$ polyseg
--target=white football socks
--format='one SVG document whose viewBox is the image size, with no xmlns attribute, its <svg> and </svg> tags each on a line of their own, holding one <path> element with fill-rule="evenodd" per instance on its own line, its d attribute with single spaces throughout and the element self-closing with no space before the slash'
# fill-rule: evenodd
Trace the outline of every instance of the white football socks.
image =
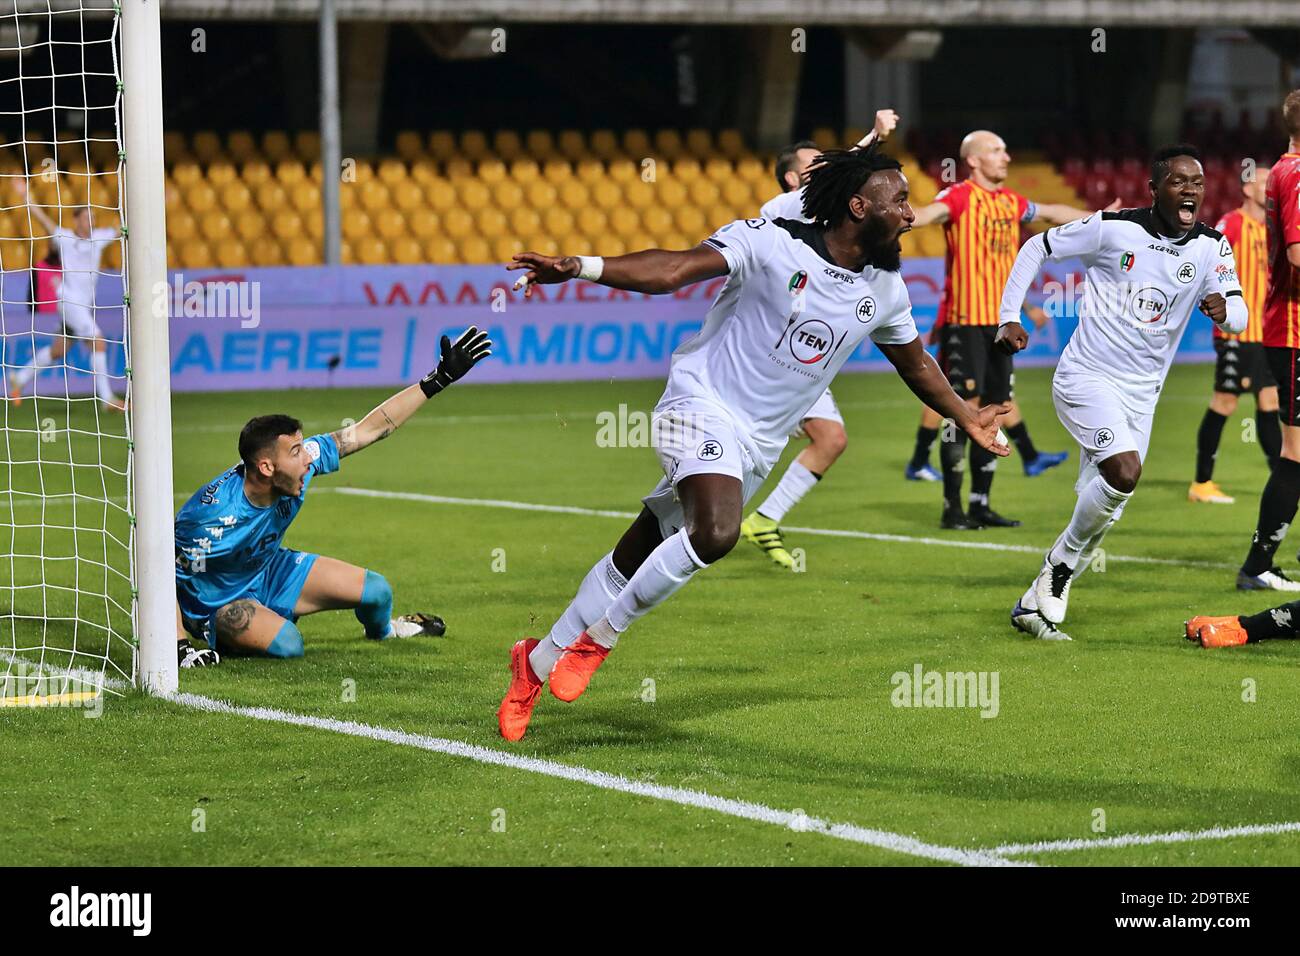
<svg viewBox="0 0 1300 956">
<path fill-rule="evenodd" d="M 587 629 L 590 637 L 597 643 L 607 647 L 613 647 L 621 633 L 625 631 L 634 620 L 644 615 L 676 593 L 698 570 L 706 566 L 694 552 L 685 527 L 660 544 L 630 579 L 627 586 L 606 611 L 603 619 Z"/>
<path fill-rule="evenodd" d="M 761 515 L 779 523 L 785 516 L 819 480 L 819 476 L 809 470 L 796 459 L 789 466 L 776 487 L 757 510 Z"/>
<path fill-rule="evenodd" d="M 612 563 L 612 551 L 603 557 L 587 572 L 573 600 L 553 626 L 548 636 L 539 642 L 529 656 L 529 662 L 535 674 L 544 680 L 566 648 L 586 630 L 602 618 L 612 603 L 629 583 Z"/>
<path fill-rule="evenodd" d="M 111 387 L 107 369 L 107 356 L 105 351 L 91 351 L 91 364 L 96 394 L 102 402 L 116 404 L 118 400 Z"/>
<path fill-rule="evenodd" d="M 1100 543 L 1101 538 L 1132 495 L 1113 489 L 1099 473 L 1080 492 L 1071 520 L 1048 553 L 1050 563 L 1064 563 L 1073 570 L 1078 566 L 1081 556 L 1086 552 L 1091 553 Z"/>
<path fill-rule="evenodd" d="M 51 346 L 44 346 L 34 354 L 32 361 L 15 372 L 13 376 L 13 387 L 20 389 L 25 388 L 32 380 L 40 369 L 52 365 L 55 361 L 52 356 Z"/>
</svg>

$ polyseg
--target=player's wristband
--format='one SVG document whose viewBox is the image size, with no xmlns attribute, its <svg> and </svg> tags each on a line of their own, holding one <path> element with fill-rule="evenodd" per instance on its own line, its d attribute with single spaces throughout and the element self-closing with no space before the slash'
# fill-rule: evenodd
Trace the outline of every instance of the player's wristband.
<svg viewBox="0 0 1300 956">
<path fill-rule="evenodd" d="M 446 377 L 439 374 L 440 368 L 436 368 L 418 382 L 419 386 L 426 397 L 426 398 L 432 398 L 451 383 Z"/>
<path fill-rule="evenodd" d="M 598 281 L 603 272 L 604 261 L 602 257 L 596 256 L 578 256 L 580 267 L 578 278 L 593 282 Z"/>
</svg>

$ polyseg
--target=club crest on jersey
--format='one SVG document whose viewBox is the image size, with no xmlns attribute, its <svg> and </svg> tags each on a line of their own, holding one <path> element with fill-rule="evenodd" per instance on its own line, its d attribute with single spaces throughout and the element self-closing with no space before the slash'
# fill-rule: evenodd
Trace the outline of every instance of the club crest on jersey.
<svg viewBox="0 0 1300 956">
<path fill-rule="evenodd" d="M 876 316 L 876 304 L 873 298 L 869 296 L 860 299 L 855 308 L 855 313 L 858 320 L 863 323 L 868 323 Z"/>
<path fill-rule="evenodd" d="M 1189 261 L 1183 263 L 1176 272 L 1176 277 L 1179 282 L 1185 284 L 1190 283 L 1196 277 L 1196 268 L 1194 263 Z"/>
<path fill-rule="evenodd" d="M 719 459 L 723 456 L 723 447 L 719 442 L 713 439 L 707 439 L 699 445 L 697 452 L 697 458 L 704 461 L 711 461 Z"/>
<path fill-rule="evenodd" d="M 1120 267 L 1123 271 L 1127 272 L 1131 270 L 1135 262 L 1135 257 L 1134 253 L 1130 251 L 1126 251 L 1120 258 Z"/>
<path fill-rule="evenodd" d="M 808 319 L 795 328 L 790 336 L 789 345 L 792 354 L 797 361 L 805 365 L 817 364 L 831 352 L 834 341 L 834 332 L 826 322 L 818 319 Z"/>
<path fill-rule="evenodd" d="M 1109 428 L 1101 428 L 1096 432 L 1094 440 L 1095 445 L 1099 448 L 1105 448 L 1114 442 L 1114 434 Z"/>
<path fill-rule="evenodd" d="M 808 273 L 802 269 L 792 274 L 787 287 L 790 294 L 796 296 L 802 294 L 806 289 L 808 282 Z"/>
</svg>

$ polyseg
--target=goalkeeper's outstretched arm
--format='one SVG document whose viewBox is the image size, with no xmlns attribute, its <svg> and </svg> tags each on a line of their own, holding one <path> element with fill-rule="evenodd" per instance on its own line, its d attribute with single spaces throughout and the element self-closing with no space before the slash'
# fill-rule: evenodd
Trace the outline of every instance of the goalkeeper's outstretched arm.
<svg viewBox="0 0 1300 956">
<path fill-rule="evenodd" d="M 404 423 L 429 399 L 462 377 L 477 363 L 491 354 L 491 343 L 486 332 L 470 326 L 453 344 L 446 335 L 441 338 L 441 362 L 422 379 L 388 398 L 358 422 L 332 433 L 342 458 L 387 437 Z"/>
</svg>

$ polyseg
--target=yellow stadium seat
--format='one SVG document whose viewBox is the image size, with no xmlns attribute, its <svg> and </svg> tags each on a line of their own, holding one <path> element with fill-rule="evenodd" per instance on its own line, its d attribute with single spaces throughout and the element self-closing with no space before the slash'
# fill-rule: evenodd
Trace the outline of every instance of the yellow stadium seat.
<svg viewBox="0 0 1300 956">
<path fill-rule="evenodd" d="M 517 132 L 513 130 L 500 130 L 493 135 L 493 151 L 498 158 L 506 162 L 512 162 L 523 155 L 523 144 Z"/>
<path fill-rule="evenodd" d="M 312 183 L 308 181 L 302 181 L 293 185 L 289 194 L 292 207 L 299 212 L 305 212 L 311 209 L 320 208 L 323 200 L 319 189 Z"/>
<path fill-rule="evenodd" d="M 467 264 L 488 264 L 495 261 L 490 247 L 487 241 L 477 236 L 468 236 L 458 242 L 457 247 L 461 262 Z"/>
<path fill-rule="evenodd" d="M 402 159 L 409 162 L 417 159 L 424 155 L 425 151 L 423 139 L 419 133 L 411 130 L 398 131 L 395 141 L 395 150 Z"/>
<path fill-rule="evenodd" d="M 703 175 L 701 164 L 698 160 L 690 156 L 684 156 L 671 162 L 671 176 L 685 180 L 697 179 Z"/>
<path fill-rule="evenodd" d="M 573 175 L 572 166 L 565 160 L 551 159 L 545 162 L 542 168 L 543 179 L 555 183 L 559 183 L 571 179 Z"/>
<path fill-rule="evenodd" d="M 553 184 L 544 180 L 538 180 L 529 184 L 526 192 L 528 202 L 532 208 L 543 211 L 556 203 L 558 198 L 558 191 Z"/>
<path fill-rule="evenodd" d="M 578 181 L 589 184 L 607 179 L 608 175 L 605 166 L 600 160 L 587 158 L 579 161 L 575 164 L 574 173 Z"/>
<path fill-rule="evenodd" d="M 556 150 L 554 140 L 550 132 L 545 130 L 531 130 L 526 135 L 525 143 L 527 151 L 532 157 L 540 163 L 553 158 Z"/>
<path fill-rule="evenodd" d="M 200 182 L 188 187 L 185 191 L 186 203 L 189 209 L 196 213 L 205 213 L 215 208 L 218 201 L 216 192 L 205 182 Z"/>
<path fill-rule="evenodd" d="M 649 206 L 641 211 L 641 220 L 644 230 L 654 235 L 660 235 L 672 229 L 673 217 L 666 209 L 656 206 Z"/>
<path fill-rule="evenodd" d="M 174 157 L 189 152 L 184 133 L 169 130 L 163 132 L 163 142 L 164 154 L 168 162 L 174 162 Z"/>
<path fill-rule="evenodd" d="M 185 268 L 205 268 L 213 265 L 213 257 L 207 244 L 202 239 L 192 239 L 180 244 L 180 265 Z"/>
<path fill-rule="evenodd" d="M 607 180 L 603 180 L 593 184 L 591 191 L 591 200 L 602 209 L 610 210 L 623 205 L 623 191 L 617 183 Z"/>
<path fill-rule="evenodd" d="M 735 172 L 738 177 L 749 180 L 772 177 L 772 167 L 760 161 L 757 157 L 747 156 L 738 160 L 735 165 Z"/>
<path fill-rule="evenodd" d="M 706 160 L 703 167 L 703 175 L 708 179 L 716 183 L 721 187 L 726 182 L 735 177 L 734 167 L 729 160 L 715 157 Z"/>
<path fill-rule="evenodd" d="M 294 153 L 305 163 L 311 163 L 320 159 L 321 153 L 321 147 L 320 134 L 313 130 L 305 130 L 295 133 L 293 138 L 294 146 Z"/>
<path fill-rule="evenodd" d="M 299 266 L 321 264 L 323 257 L 323 251 L 320 244 L 305 236 L 299 235 L 292 238 L 284 244 L 285 253 L 289 264 Z"/>
<path fill-rule="evenodd" d="M 269 236 L 262 236 L 245 243 L 252 264 L 256 266 L 277 266 L 286 264 L 286 259 L 280 242 Z"/>
<path fill-rule="evenodd" d="M 595 207 L 587 206 L 578 211 L 576 218 L 577 228 L 583 236 L 590 240 L 594 240 L 608 233 L 608 218 L 604 211 Z"/>
<path fill-rule="evenodd" d="M 624 184 L 623 194 L 627 205 L 637 209 L 644 209 L 653 205 L 658 201 L 657 184 L 647 183 L 639 180 L 635 180 Z"/>
<path fill-rule="evenodd" d="M 500 208 L 509 209 L 522 204 L 524 200 L 524 190 L 518 183 L 512 180 L 504 180 L 491 186 L 492 201 Z"/>
<path fill-rule="evenodd" d="M 357 208 L 361 208 L 360 195 L 360 189 L 354 184 L 347 184 L 341 184 L 339 195 L 341 211 L 345 214 Z M 321 194 L 323 197 L 323 189 Z"/>
<path fill-rule="evenodd" d="M 512 233 L 518 236 L 533 235 L 541 230 L 541 217 L 533 208 L 518 206 L 511 209 L 509 213 L 509 228 Z"/>
<path fill-rule="evenodd" d="M 172 172 L 172 177 L 176 183 L 184 187 L 199 182 L 204 178 L 202 169 L 198 164 L 190 162 L 183 162 L 175 165 Z"/>
<path fill-rule="evenodd" d="M 407 179 L 407 173 L 406 166 L 401 162 L 391 158 L 380 161 L 376 173 L 378 180 L 391 187 Z"/>
<path fill-rule="evenodd" d="M 224 268 L 229 268 L 245 266 L 251 264 L 243 243 L 239 239 L 230 237 L 211 244 L 215 265 Z"/>
<path fill-rule="evenodd" d="M 245 130 L 231 131 L 227 138 L 227 150 L 230 156 L 238 162 L 242 163 L 254 157 L 257 153 L 256 141 L 251 133 Z"/>
<path fill-rule="evenodd" d="M 472 161 L 478 161 L 488 155 L 489 149 L 486 135 L 481 130 L 467 130 L 461 134 L 459 142 L 459 154 Z"/>
<path fill-rule="evenodd" d="M 419 264 L 425 261 L 424 251 L 421 243 L 414 238 L 408 236 L 397 238 L 389 243 L 389 250 L 393 262 L 400 264 Z"/>
<path fill-rule="evenodd" d="M 182 190 L 170 177 L 165 180 L 164 191 L 165 207 L 169 218 L 177 210 L 185 209 Z"/>
<path fill-rule="evenodd" d="M 620 237 L 609 234 L 603 234 L 592 238 L 594 253 L 600 256 L 614 256 L 623 255 L 628 251 L 624 241 Z"/>
<path fill-rule="evenodd" d="M 710 234 L 711 228 L 700 208 L 695 206 L 685 206 L 676 210 L 673 219 L 675 224 L 680 232 L 693 239 L 693 242 L 699 242 Z"/>
<path fill-rule="evenodd" d="M 448 210 L 457 204 L 458 200 L 456 188 L 449 181 L 438 179 L 426 183 L 424 193 L 429 206 L 434 209 L 440 211 Z"/>
<path fill-rule="evenodd" d="M 743 137 L 737 129 L 724 129 L 718 132 L 717 143 L 717 150 L 728 159 L 735 160 L 743 156 L 746 151 L 746 147 Z"/>
<path fill-rule="evenodd" d="M 626 247 L 629 251 L 639 251 L 656 248 L 657 245 L 653 237 L 648 233 L 643 231 L 631 234 L 624 239 Z"/>
<path fill-rule="evenodd" d="M 470 213 L 461 208 L 453 207 L 445 212 L 441 217 L 443 230 L 448 237 L 458 240 L 471 235 L 474 231 L 474 219 Z"/>
<path fill-rule="evenodd" d="M 359 209 L 341 216 L 341 230 L 343 237 L 355 243 L 364 238 L 374 235 L 374 228 L 369 216 L 365 211 Z"/>
<path fill-rule="evenodd" d="M 676 251 L 688 249 L 698 244 L 702 237 L 696 239 L 688 238 L 687 236 L 677 232 L 668 232 L 659 236 L 659 247 L 669 250 Z"/>
<path fill-rule="evenodd" d="M 752 195 L 755 208 L 759 208 L 770 199 L 779 194 L 780 190 L 774 180 L 770 181 L 760 181 L 752 182 Z"/>
<path fill-rule="evenodd" d="M 707 206 L 717 203 L 721 196 L 721 191 L 714 181 L 702 178 L 689 180 L 688 191 L 689 201 L 696 206 Z"/>
<path fill-rule="evenodd" d="M 742 180 L 732 177 L 721 184 L 721 195 L 723 200 L 733 206 L 745 208 L 751 205 L 752 191 L 748 183 Z"/>
<path fill-rule="evenodd" d="M 390 242 L 408 233 L 405 217 L 394 208 L 386 208 L 372 213 L 372 220 L 377 235 L 386 241 Z"/>
<path fill-rule="evenodd" d="M 308 178 L 304 165 L 293 158 L 278 163 L 275 170 L 276 179 L 283 184 L 289 184 L 299 182 Z"/>
<path fill-rule="evenodd" d="M 623 135 L 623 150 L 631 158 L 638 161 L 642 158 L 649 156 L 652 151 L 651 143 L 646 131 L 639 129 L 629 129 Z"/>
<path fill-rule="evenodd" d="M 305 231 L 300 217 L 291 210 L 280 210 L 272 214 L 270 218 L 271 230 L 275 237 L 286 243 L 296 237 L 304 235 Z"/>
<path fill-rule="evenodd" d="M 262 138 L 261 149 L 262 154 L 272 163 L 277 163 L 291 158 L 291 145 L 287 133 L 278 130 L 265 133 Z"/>
<path fill-rule="evenodd" d="M 504 163 L 497 159 L 489 157 L 480 161 L 478 165 L 478 177 L 482 182 L 495 183 L 505 180 L 507 176 L 507 168 Z"/>
<path fill-rule="evenodd" d="M 318 207 L 302 215 L 302 225 L 306 235 L 319 246 L 323 238 L 323 210 Z M 345 212 L 341 217 L 345 223 L 348 217 Z"/>
<path fill-rule="evenodd" d="M 236 233 L 245 243 L 250 243 L 267 234 L 267 227 L 261 211 L 249 208 L 239 213 L 234 220 Z"/>
<path fill-rule="evenodd" d="M 267 216 L 289 203 L 288 193 L 278 181 L 272 179 L 257 186 L 255 192 L 256 204 Z"/>
<path fill-rule="evenodd" d="M 655 153 L 670 160 L 678 158 L 683 154 L 684 146 L 680 133 L 673 129 L 656 130 L 653 141 Z"/>
<path fill-rule="evenodd" d="M 259 159 L 255 159 L 244 164 L 240 173 L 240 179 L 251 189 L 272 178 L 272 172 L 270 166 L 265 162 Z"/>
<path fill-rule="evenodd" d="M 737 219 L 749 218 L 750 210 L 746 210 L 742 213 L 728 205 L 722 204 L 716 204 L 703 210 L 704 219 L 706 227 L 709 231 L 714 231 Z"/>
<path fill-rule="evenodd" d="M 428 143 L 428 152 L 437 161 L 444 162 L 458 155 L 459 151 L 455 136 L 450 131 L 436 130 L 429 134 Z"/>
<path fill-rule="evenodd" d="M 458 200 L 468 211 L 476 211 L 490 204 L 491 194 L 489 187 L 478 180 L 467 180 L 458 183 L 456 191 Z"/>
<path fill-rule="evenodd" d="M 610 180 L 617 182 L 628 182 L 638 180 L 640 176 L 640 169 L 637 163 L 629 160 L 616 160 L 609 163 L 607 175 Z"/>
<path fill-rule="evenodd" d="M 510 175 L 513 180 L 522 183 L 528 183 L 540 178 L 540 168 L 534 159 L 523 157 L 512 161 L 510 165 Z"/>
<path fill-rule="evenodd" d="M 589 139 L 589 151 L 597 158 L 607 161 L 618 158 L 621 152 L 616 134 L 607 129 L 599 129 L 592 132 Z"/>
<path fill-rule="evenodd" d="M 515 236 L 501 236 L 492 241 L 492 250 L 494 261 L 504 263 L 509 262 L 515 254 L 526 251 L 523 241 Z"/>
<path fill-rule="evenodd" d="M 205 130 L 196 133 L 192 140 L 192 150 L 199 160 L 206 163 L 213 161 L 222 155 L 222 146 L 220 138 L 215 132 Z"/>
<path fill-rule="evenodd" d="M 524 241 L 525 251 L 529 251 L 544 255 L 555 256 L 560 254 L 560 245 L 556 239 L 545 235 L 535 234 Z"/>
<path fill-rule="evenodd" d="M 641 232 L 640 217 L 633 209 L 620 205 L 608 210 L 609 226 L 613 233 L 621 237 L 625 237 Z"/>
<path fill-rule="evenodd" d="M 340 263 L 344 265 L 354 265 L 358 263 L 354 247 L 352 243 L 346 239 L 343 239 L 340 244 Z"/>
<path fill-rule="evenodd" d="M 406 217 L 407 226 L 412 235 L 422 240 L 441 234 L 441 220 L 438 214 L 428 209 L 417 209 L 410 212 Z"/>
<path fill-rule="evenodd" d="M 412 210 L 424 204 L 424 196 L 423 191 L 417 183 L 409 180 L 404 180 L 393 185 L 392 192 L 393 203 L 396 208 L 405 211 Z"/>
<path fill-rule="evenodd" d="M 570 210 L 577 210 L 588 205 L 590 201 L 590 193 L 586 186 L 575 180 L 570 180 L 559 183 L 559 193 L 561 203 Z"/>
<path fill-rule="evenodd" d="M 340 180 L 345 186 L 349 184 L 359 184 L 371 181 L 375 178 L 374 170 L 370 163 L 364 160 L 357 160 L 350 158 L 345 158 L 340 169 Z M 318 182 L 322 181 L 322 176 L 317 172 L 321 164 L 317 163 L 312 166 L 312 175 Z"/>
<path fill-rule="evenodd" d="M 564 208 L 553 206 L 543 211 L 543 223 L 545 233 L 553 237 L 558 237 L 567 235 L 573 231 L 574 225 L 574 218 L 572 213 Z"/>
<path fill-rule="evenodd" d="M 808 138 L 810 139 L 823 149 L 832 148 L 839 145 L 838 135 L 835 130 L 827 127 L 819 127 L 814 129 Z"/>
<path fill-rule="evenodd" d="M 711 136 L 707 130 L 697 128 L 688 130 L 685 139 L 685 150 L 691 155 L 702 161 L 715 154 L 715 149 Z"/>
<path fill-rule="evenodd" d="M 391 262 L 387 247 L 383 240 L 372 236 L 360 240 L 354 243 L 354 251 L 357 259 L 361 264 L 372 265 L 386 264 Z"/>
<path fill-rule="evenodd" d="M 688 202 L 688 194 L 686 186 L 680 181 L 675 179 L 666 179 L 655 184 L 655 193 L 659 202 L 669 209 L 674 209 Z"/>
<path fill-rule="evenodd" d="M 455 243 L 451 240 L 444 236 L 434 236 L 425 241 L 424 248 L 427 261 L 434 264 L 453 264 L 458 261 Z"/>
<path fill-rule="evenodd" d="M 238 213 L 252 206 L 252 195 L 248 187 L 238 180 L 233 180 L 222 187 L 219 194 L 221 204 L 228 214 Z"/>
<path fill-rule="evenodd" d="M 557 146 L 561 154 L 570 160 L 576 162 L 586 157 L 588 153 L 585 137 L 577 130 L 567 129 L 561 131 L 557 139 Z"/>
<path fill-rule="evenodd" d="M 448 160 L 444 165 L 446 177 L 453 180 L 474 179 L 476 175 L 473 163 L 466 159 L 457 157 Z"/>
<path fill-rule="evenodd" d="M 167 236 L 169 241 L 178 243 L 195 237 L 198 233 L 197 225 L 192 215 L 182 209 L 167 215 Z"/>
<path fill-rule="evenodd" d="M 371 212 L 392 207 L 392 199 L 389 189 L 377 178 L 358 185 L 361 206 Z"/>
<path fill-rule="evenodd" d="M 411 164 L 410 177 L 414 182 L 425 183 L 442 178 L 437 162 L 427 159 L 418 159 Z"/>
<path fill-rule="evenodd" d="M 509 231 L 505 214 L 495 207 L 486 207 L 476 211 L 475 218 L 478 234 L 489 240 L 505 235 Z"/>
</svg>

